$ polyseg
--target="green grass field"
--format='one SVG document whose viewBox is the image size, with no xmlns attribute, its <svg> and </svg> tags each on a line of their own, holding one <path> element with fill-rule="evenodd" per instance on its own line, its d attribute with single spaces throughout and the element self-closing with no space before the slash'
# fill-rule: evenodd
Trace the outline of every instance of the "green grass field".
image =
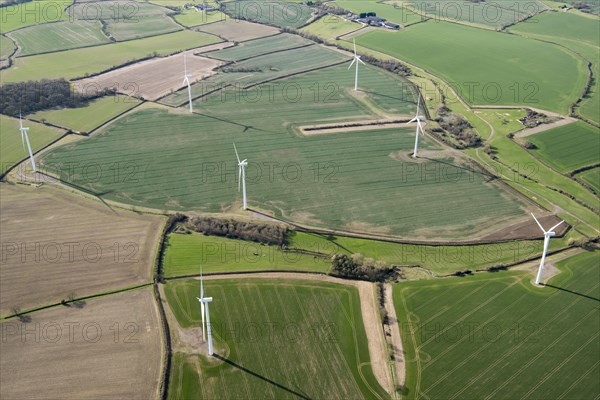
<svg viewBox="0 0 600 400">
<path fill-rule="evenodd" d="M 174 16 L 174 19 L 180 24 L 187 27 L 191 27 L 224 20 L 228 17 L 228 16 L 220 11 L 204 12 L 199 12 L 192 10 L 184 10 L 181 14 Z"/>
<path fill-rule="evenodd" d="M 150 56 L 154 53 L 161 55 L 167 55 L 180 51 L 219 42 L 218 38 L 202 33 L 188 30 L 154 37 L 119 43 L 115 43 L 94 47 L 40 55 L 16 59 L 14 65 L 9 69 L 0 72 L 0 78 L 5 82 L 14 82 L 27 80 L 48 79 L 63 77 L 67 79 L 71 79 L 83 77 L 87 74 L 95 74 L 134 60 Z"/>
<path fill-rule="evenodd" d="M 9 38 L 3 35 L 0 35 L 0 60 L 4 60 L 14 53 L 16 46 L 14 42 Z"/>
<path fill-rule="evenodd" d="M 307 45 L 311 45 L 314 43 L 297 35 L 283 33 L 278 35 L 255 39 L 241 43 L 239 45 L 207 53 L 207 55 L 216 58 L 227 61 L 237 61 L 259 56 L 277 51 L 285 50 Z"/>
<path fill-rule="evenodd" d="M 432 18 L 443 19 L 453 22 L 476 25 L 495 29 L 516 23 L 531 16 L 548 9 L 548 8 L 542 1 L 534 0 L 521 0 L 492 2 L 484 4 L 476 2 L 458 2 L 450 0 L 442 0 L 437 2 L 433 2 L 425 0 L 413 0 L 402 3 L 419 13 Z"/>
<path fill-rule="evenodd" d="M 295 232 L 290 236 L 288 247 L 302 249 L 332 255 L 338 253 L 350 255 L 358 253 L 378 261 L 386 261 L 389 265 L 412 266 L 418 266 L 431 271 L 432 275 L 447 275 L 458 271 L 484 269 L 491 266 L 506 265 L 541 255 L 543 240 L 526 240 L 503 243 L 466 246 L 429 246 L 395 243 L 338 236 Z M 549 250 L 556 250 L 567 247 L 568 236 L 562 239 L 557 238 L 551 241 Z"/>
<path fill-rule="evenodd" d="M 77 132 L 89 132 L 118 115 L 139 104 L 139 100 L 122 95 L 104 97 L 91 101 L 86 107 L 72 108 L 68 108 L 57 110 L 41 111 L 30 115 L 29 117 L 38 120 L 44 120 L 55 125 L 71 129 Z"/>
<path fill-rule="evenodd" d="M 530 136 L 525 138 L 536 145 L 538 148 L 530 151 L 545 162 L 562 172 L 566 173 L 585 166 L 600 163 L 600 130 L 583 122 L 577 122 L 565 125 Z"/>
<path fill-rule="evenodd" d="M 592 71 L 595 77 L 600 76 L 600 48 L 598 40 L 598 20 L 591 17 L 587 17 L 576 14 L 560 12 L 546 12 L 537 16 L 529 22 L 520 23 L 510 28 L 510 32 L 525 36 L 556 43 L 572 50 L 592 64 Z M 600 124 L 600 93 L 598 93 L 597 79 L 593 81 L 590 95 L 578 106 L 578 111 L 585 117 Z"/>
<path fill-rule="evenodd" d="M 41 53 L 57 51 L 108 43 L 111 41 L 102 33 L 100 21 L 80 21 L 74 22 L 66 21 L 56 23 L 36 25 L 18 30 L 9 34 L 16 42 L 20 48 L 18 55 L 31 55 Z"/>
<path fill-rule="evenodd" d="M 600 390 L 600 384 L 598 379 L 600 354 L 598 301 L 600 296 L 599 283 L 599 254 L 586 252 L 572 257 L 558 264 L 562 273 L 550 280 L 550 286 L 538 288 L 532 286 L 533 275 L 514 272 L 480 275 L 472 277 L 398 284 L 394 287 L 394 302 L 402 329 L 401 333 L 407 360 L 407 398 L 482 399 L 487 398 L 526 399 L 580 399 L 595 398 Z"/>
<path fill-rule="evenodd" d="M 495 135 L 490 139 L 489 144 L 497 160 L 492 160 L 482 149 L 474 149 L 466 150 L 469 154 L 503 179 L 504 182 L 547 208 L 551 208 L 557 205 L 571 214 L 561 216 L 585 234 L 593 237 L 599 234 L 600 218 L 596 213 L 567 197 L 549 188 L 560 188 L 573 196 L 590 207 L 597 207 L 598 198 L 576 182 L 542 163 L 535 157 L 506 135 L 524 128 L 518 120 L 526 114 L 521 110 L 491 109 L 475 111 L 477 115 L 495 127 Z"/>
<path fill-rule="evenodd" d="M 174 13 L 173 11 L 165 7 L 144 1 L 134 1 L 124 2 L 109 0 L 108 1 L 78 2 L 68 9 L 69 17 L 78 20 L 130 21 L 133 25 L 149 16 L 165 15 Z"/>
<path fill-rule="evenodd" d="M 330 260 L 297 253 L 286 253 L 281 251 L 275 246 L 264 246 L 257 243 L 242 240 L 230 239 L 214 236 L 207 236 L 197 233 L 191 234 L 171 234 L 168 239 L 167 248 L 164 259 L 164 273 L 166 277 L 194 274 L 198 274 L 201 265 L 205 273 L 220 272 L 237 272 L 253 270 L 299 270 L 320 272 L 327 273 L 331 264 Z"/>
<path fill-rule="evenodd" d="M 18 118 L 13 118 L 0 114 L 0 140 L 2 144 L 0 148 L 0 162 L 1 168 L 0 173 L 4 174 L 9 169 L 17 163 L 28 156 L 28 151 L 23 146 L 21 142 L 21 136 L 19 132 L 19 122 Z M 24 121 L 23 125 L 30 128 L 28 134 L 32 150 L 34 153 L 59 137 L 65 133 L 65 131 L 29 121 Z"/>
<path fill-rule="evenodd" d="M 68 17 L 63 10 L 71 5 L 73 1 L 67 0 L 34 0 L 36 1 L 23 3 L 16 5 L 11 5 L 0 8 L 0 33 L 4 33 L 28 26 L 46 23 L 62 21 Z"/>
<path fill-rule="evenodd" d="M 234 18 L 250 20 L 255 22 L 283 27 L 297 28 L 307 23 L 311 16 L 311 9 L 304 4 L 279 0 L 275 0 L 267 2 L 257 2 L 253 0 L 240 0 L 238 1 L 231 1 L 222 3 L 225 7 L 226 12 Z"/>
<path fill-rule="evenodd" d="M 588 184 L 597 191 L 595 192 L 600 194 L 600 169 L 599 167 L 586 171 L 576 175 L 580 179 Z"/>
<path fill-rule="evenodd" d="M 301 31 L 315 35 L 326 41 L 330 41 L 334 40 L 338 37 L 358 29 L 362 27 L 359 23 L 352 22 L 340 17 L 332 15 L 327 15 L 302 28 Z"/>
<path fill-rule="evenodd" d="M 421 21 L 422 17 L 409 9 L 401 5 L 368 0 L 335 0 L 332 4 L 351 11 L 356 14 L 359 14 L 365 12 L 375 12 L 378 16 L 386 19 L 391 22 L 402 25 L 406 25 Z"/>
<path fill-rule="evenodd" d="M 205 354 L 175 353 L 168 395 L 172 399 L 221 399 L 256 398 L 294 399 L 299 396 L 304 398 L 385 399 L 388 395 L 378 384 L 371 370 L 366 336 L 360 311 L 357 288 L 322 282 L 278 280 L 205 281 L 205 294 L 214 298 L 209 308 L 216 354 L 222 358 L 209 361 Z M 170 281 L 165 287 L 165 294 L 181 328 L 199 328 L 201 319 L 197 299 L 200 284 L 197 280 Z"/>
<path fill-rule="evenodd" d="M 154 16 L 150 16 L 137 18 L 137 22 L 133 22 L 125 20 L 107 21 L 107 30 L 112 37 L 118 41 L 122 41 L 142 38 L 148 36 L 160 35 L 177 31 L 184 29 L 171 18 L 165 15 L 156 15 Z"/>
<path fill-rule="evenodd" d="M 57 149 L 45 158 L 51 164 L 82 161 L 105 163 L 114 158 L 127 158 L 137 163 L 144 174 L 140 182 L 87 181 L 83 175 L 74 174 L 75 184 L 107 192 L 107 197 L 131 204 L 163 209 L 219 212 L 230 207 L 237 209 L 240 203 L 232 143 L 236 143 L 242 157 L 249 159 L 248 188 L 250 207 L 268 210 L 279 216 L 312 225 L 399 235 L 411 234 L 415 238 L 453 237 L 457 235 L 476 236 L 479 222 L 494 220 L 499 225 L 525 215 L 522 202 L 486 180 L 486 176 L 444 153 L 416 163 L 398 157 L 399 152 L 406 155 L 413 149 L 414 128 L 394 128 L 300 136 L 298 126 L 382 118 L 375 113 L 379 101 L 396 110 L 393 114 L 408 115 L 415 111 L 415 100 L 398 95 L 403 81 L 392 75 L 372 67 L 363 69 L 363 77 L 372 68 L 371 78 L 394 93 L 390 95 L 352 93 L 353 75 L 342 65 L 284 79 L 241 92 L 236 87 L 195 102 L 198 115 L 174 114 L 164 110 L 145 110 L 128 115 L 109 127 L 107 131 L 80 142 Z M 426 137 L 422 149 L 441 150 Z M 220 140 L 214 141 L 214 132 L 218 132 Z"/>
<path fill-rule="evenodd" d="M 450 23 L 428 21 L 397 32 L 379 30 L 367 32 L 357 38 L 357 44 L 392 55 L 421 67 L 453 84 L 468 103 L 491 105 L 527 105 L 558 112 L 567 113 L 568 105 L 579 97 L 587 80 L 585 63 L 567 50 L 551 44 L 516 36 Z"/>
</svg>

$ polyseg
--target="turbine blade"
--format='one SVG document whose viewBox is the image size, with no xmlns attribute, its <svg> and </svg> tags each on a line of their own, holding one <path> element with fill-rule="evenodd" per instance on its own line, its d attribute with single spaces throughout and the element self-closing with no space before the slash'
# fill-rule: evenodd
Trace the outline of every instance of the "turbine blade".
<svg viewBox="0 0 600 400">
<path fill-rule="evenodd" d="M 203 298 L 204 298 L 203 281 L 202 265 L 200 268 L 200 297 Z"/>
<path fill-rule="evenodd" d="M 406 123 L 409 124 L 415 122 L 417 119 L 418 118 L 414 118 L 412 119 L 408 122 Z"/>
<path fill-rule="evenodd" d="M 236 154 L 236 157 L 239 165 L 240 161 L 241 162 L 238 154 L 237 149 L 235 145 L 235 143 L 233 143 L 234 150 Z"/>
<path fill-rule="evenodd" d="M 420 102 L 420 96 L 417 92 L 418 99 L 417 110 L 416 114 L 418 115 L 419 114 Z"/>
<path fill-rule="evenodd" d="M 349 69 L 350 69 L 356 60 L 356 58 L 354 58 L 348 68 Z"/>
<path fill-rule="evenodd" d="M 186 55 L 184 52 L 183 56 L 184 54 L 184 73 L 187 77 L 187 68 Z"/>
<path fill-rule="evenodd" d="M 545 230 L 539 222 L 533 213 L 530 214 L 533 216 L 533 217 L 535 221 L 540 228 L 545 234 L 546 231 Z"/>
<path fill-rule="evenodd" d="M 367 65 L 359 58 L 361 57 L 357 57 L 357 60 L 364 65 Z"/>
<path fill-rule="evenodd" d="M 241 182 L 242 176 L 241 178 L 242 172 L 242 167 L 243 166 L 239 165 L 238 170 L 238 193 L 241 189 Z"/>
<path fill-rule="evenodd" d="M 560 222 L 548 230 L 551 231 L 555 231 L 553 230 L 564 222 L 565 221 L 562 221 Z"/>
</svg>

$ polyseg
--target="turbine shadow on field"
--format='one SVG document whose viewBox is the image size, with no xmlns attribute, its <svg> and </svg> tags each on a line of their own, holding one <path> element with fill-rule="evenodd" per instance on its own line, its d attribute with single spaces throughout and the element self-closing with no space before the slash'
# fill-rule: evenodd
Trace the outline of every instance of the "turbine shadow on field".
<svg viewBox="0 0 600 400">
<path fill-rule="evenodd" d="M 556 286 L 549 284 L 545 284 L 543 285 L 552 288 L 569 293 L 586 298 L 592 300 L 599 302 L 600 302 L 600 298 L 596 298 L 582 293 L 577 292 L 564 288 Z"/>
<path fill-rule="evenodd" d="M 116 214 L 118 213 L 101 197 L 114 192 L 114 190 L 109 190 L 102 192 L 93 192 L 95 191 L 80 186 L 72 182 L 66 181 L 58 177 L 52 177 L 44 173 L 40 172 L 40 173 L 52 178 L 67 186 L 71 187 L 83 192 L 91 195 L 95 197 Z"/>
<path fill-rule="evenodd" d="M 244 128 L 243 132 L 245 132 L 250 129 L 259 131 L 263 132 L 274 133 L 277 133 L 273 131 L 269 131 L 261 128 L 257 128 L 253 126 L 247 125 L 233 121 L 232 120 L 219 117 L 212 115 L 201 113 L 194 111 L 194 114 L 200 115 L 205 117 L 214 119 L 223 122 L 228 123 L 239 126 Z"/>
<path fill-rule="evenodd" d="M 214 354 L 214 358 L 215 357 L 236 368 L 240 369 L 240 370 L 260 379 L 264 380 L 264 381 L 277 387 L 305 400 L 311 400 L 311 398 L 304 394 L 297 392 L 278 383 L 253 371 L 249 370 L 242 366 L 218 354 Z"/>
</svg>

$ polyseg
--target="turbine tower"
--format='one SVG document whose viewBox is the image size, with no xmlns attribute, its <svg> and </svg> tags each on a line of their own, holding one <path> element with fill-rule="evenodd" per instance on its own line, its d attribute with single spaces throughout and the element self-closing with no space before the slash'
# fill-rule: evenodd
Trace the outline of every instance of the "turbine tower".
<svg viewBox="0 0 600 400">
<path fill-rule="evenodd" d="M 414 150 L 412 157 L 415 158 L 417 157 L 418 144 L 419 134 L 424 135 L 423 129 L 421 123 L 421 119 L 425 117 L 419 115 L 420 99 L 420 95 L 418 95 L 418 101 L 416 115 L 414 118 L 407 123 L 408 124 L 412 123 L 416 121 L 417 125 Z"/>
<path fill-rule="evenodd" d="M 208 354 L 213 356 L 214 352 L 213 351 L 212 336 L 210 320 L 209 311 L 209 305 L 208 303 L 212 302 L 213 298 L 211 297 L 204 297 L 203 294 L 202 275 L 201 278 L 201 297 L 197 298 L 201 305 L 201 310 L 203 318 L 202 324 L 203 336 L 204 339 L 204 313 L 206 317 L 206 329 L 208 341 Z"/>
<path fill-rule="evenodd" d="M 247 159 L 240 160 L 235 144 L 233 145 L 238 163 L 238 191 L 240 191 L 240 184 L 243 195 L 243 209 L 246 210 L 247 208 L 246 184 L 245 179 L 245 169 L 248 164 Z"/>
<path fill-rule="evenodd" d="M 361 63 L 364 65 L 366 64 L 361 60 L 361 58 L 358 54 L 357 56 L 355 41 L 353 38 L 354 52 L 354 56 L 352 61 L 348 68 L 349 70 L 352 66 L 352 65 L 356 63 L 355 82 L 354 90 L 357 91 L 358 87 L 358 64 Z"/>
<path fill-rule="evenodd" d="M 205 328 L 205 305 L 201 300 L 200 304 L 201 308 L 202 332 L 202 335 L 203 341 L 206 341 Z M 202 271 L 202 267 L 201 266 L 200 275 L 200 296 L 199 300 L 204 298 L 203 279 Z"/>
<path fill-rule="evenodd" d="M 192 103 L 191 87 L 189 77 L 190 79 L 190 77 L 187 72 L 187 68 L 186 55 L 184 52 L 184 79 L 182 83 L 187 84 L 189 103 L 189 109 L 191 114 L 193 112 Z"/>
<path fill-rule="evenodd" d="M 539 286 L 543 270 L 548 247 L 549 243 L 551 237 L 557 235 L 553 230 L 565 221 L 560 222 L 546 231 L 539 222 L 532 212 L 532 215 L 537 224 L 540 228 L 544 234 L 544 241 L 543 252 L 535 284 L 536 282 Z"/>
<path fill-rule="evenodd" d="M 19 115 L 20 128 L 18 129 L 20 130 L 23 147 L 27 146 L 28 151 L 30 159 L 32 165 L 32 169 L 34 173 L 37 172 L 35 162 L 31 148 L 30 143 L 28 136 L 28 132 L 29 128 L 23 127 L 21 115 L 21 112 Z"/>
</svg>

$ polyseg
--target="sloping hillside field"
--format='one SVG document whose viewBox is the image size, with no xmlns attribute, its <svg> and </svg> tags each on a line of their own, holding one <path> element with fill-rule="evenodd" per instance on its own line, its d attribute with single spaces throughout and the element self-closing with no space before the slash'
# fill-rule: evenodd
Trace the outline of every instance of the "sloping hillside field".
<svg viewBox="0 0 600 400">
<path fill-rule="evenodd" d="M 50 169 L 71 163 L 87 162 L 106 167 L 118 159 L 133 162 L 141 174 L 136 182 L 116 182 L 102 176 L 92 182 L 80 171 L 67 178 L 76 184 L 103 193 L 103 197 L 131 204 L 164 209 L 218 212 L 239 207 L 241 198 L 237 190 L 237 163 L 232 145 L 235 141 L 241 157 L 249 160 L 248 175 L 249 207 L 265 210 L 281 217 L 308 224 L 340 229 L 429 238 L 445 237 L 458 234 L 468 237 L 477 234 L 479 223 L 494 220 L 497 225 L 525 215 L 520 201 L 504 191 L 468 163 L 425 138 L 423 142 L 426 157 L 415 163 L 408 158 L 414 142 L 414 127 L 390 128 L 375 125 L 359 131 L 334 130 L 330 133 L 303 136 L 298 127 L 325 123 L 334 124 L 383 119 L 388 109 L 407 118 L 416 109 L 410 91 L 402 96 L 403 81 L 375 68 L 364 78 L 364 82 L 378 81 L 382 93 L 353 93 L 353 75 L 342 65 L 276 81 L 245 90 L 234 88 L 219 92 L 195 102 L 196 113 L 189 115 L 157 109 L 148 109 L 128 115 L 93 137 L 58 148 L 42 160 Z"/>
</svg>

